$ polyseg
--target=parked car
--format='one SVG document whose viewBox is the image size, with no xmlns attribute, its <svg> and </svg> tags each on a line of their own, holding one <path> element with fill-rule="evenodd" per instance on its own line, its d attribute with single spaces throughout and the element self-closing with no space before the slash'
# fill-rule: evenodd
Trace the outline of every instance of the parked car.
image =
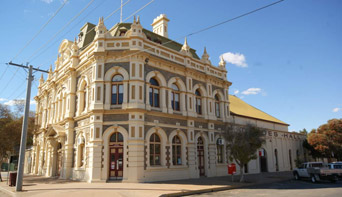
<svg viewBox="0 0 342 197">
<path fill-rule="evenodd" d="M 302 163 L 300 167 L 293 170 L 293 174 L 295 179 L 298 180 L 303 178 L 305 179 L 309 179 L 314 183 L 321 180 L 329 180 L 332 182 L 336 182 L 338 179 L 338 171 L 335 169 L 329 169 L 328 165 L 323 163 L 324 162 L 305 162 L 307 163 Z"/>
<path fill-rule="evenodd" d="M 341 179 L 342 177 L 342 162 L 333 162 L 328 164 L 329 169 L 335 169 L 337 174 Z"/>
</svg>

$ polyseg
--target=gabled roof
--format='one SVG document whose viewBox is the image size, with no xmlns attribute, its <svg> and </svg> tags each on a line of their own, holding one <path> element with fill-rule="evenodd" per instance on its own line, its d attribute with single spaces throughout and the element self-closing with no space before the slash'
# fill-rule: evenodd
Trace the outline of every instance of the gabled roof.
<svg viewBox="0 0 342 197">
<path fill-rule="evenodd" d="M 286 123 L 262 111 L 248 104 L 242 100 L 237 97 L 233 95 L 229 95 L 230 107 L 229 106 L 230 110 L 231 113 L 236 115 L 241 116 L 257 119 L 271 122 L 285 125 L 289 126 L 290 125 Z"/>
<path fill-rule="evenodd" d="M 143 31 L 149 40 L 157 42 L 155 41 L 157 41 L 166 47 L 177 51 L 180 51 L 183 45 L 184 44 L 181 44 L 172 40 L 157 34 L 153 32 L 146 29 L 143 29 Z M 131 24 L 133 23 L 119 23 L 110 29 L 112 35 L 119 36 L 120 32 L 119 30 L 122 28 L 124 28 L 128 30 L 131 28 Z M 197 59 L 200 59 L 196 53 L 196 50 L 195 50 L 191 48 L 190 51 L 193 57 Z"/>
</svg>

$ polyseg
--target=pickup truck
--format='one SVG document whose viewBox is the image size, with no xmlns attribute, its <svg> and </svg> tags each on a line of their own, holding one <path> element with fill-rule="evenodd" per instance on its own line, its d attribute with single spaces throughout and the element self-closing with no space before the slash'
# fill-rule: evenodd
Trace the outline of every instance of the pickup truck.
<svg viewBox="0 0 342 197">
<path fill-rule="evenodd" d="M 321 180 L 329 180 L 332 182 L 336 182 L 338 179 L 338 173 L 336 169 L 329 169 L 328 165 L 321 162 L 308 162 L 301 164 L 300 168 L 295 168 L 293 171 L 294 178 L 297 180 L 304 178 L 309 179 L 314 183 Z"/>
<path fill-rule="evenodd" d="M 329 169 L 335 169 L 337 174 L 341 179 L 342 177 L 342 162 L 333 162 L 328 164 Z"/>
</svg>

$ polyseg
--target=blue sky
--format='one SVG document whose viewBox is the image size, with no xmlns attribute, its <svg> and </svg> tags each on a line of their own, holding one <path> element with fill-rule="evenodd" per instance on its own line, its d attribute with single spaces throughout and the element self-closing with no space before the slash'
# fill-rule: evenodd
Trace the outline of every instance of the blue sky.
<svg viewBox="0 0 342 197">
<path fill-rule="evenodd" d="M 342 118 L 342 93 L 341 89 L 342 79 L 342 1 L 336 0 L 286 0 L 278 4 L 258 12 L 201 33 L 188 37 L 188 43 L 201 56 L 205 46 L 213 64 L 218 65 L 220 54 L 227 60 L 228 78 L 233 84 L 230 89 L 230 93 L 238 96 L 248 103 L 290 124 L 289 131 L 297 131 L 304 128 L 311 130 L 333 118 Z M 26 72 L 20 69 L 16 72 L 16 68 L 8 67 L 4 64 L 14 58 L 25 45 L 62 5 L 63 0 L 30 0 L 12 1 L 6 0 L 1 2 L 0 11 L 1 30 L 0 61 L 0 103 L 11 104 L 11 100 L 25 97 L 26 79 Z M 183 44 L 184 36 L 195 31 L 237 16 L 276 1 L 266 0 L 214 0 L 208 1 L 200 0 L 156 0 L 139 13 L 143 27 L 152 30 L 150 25 L 155 17 L 162 13 L 166 14 L 170 20 L 169 25 L 169 37 Z M 63 39 L 73 40 L 85 22 L 97 23 L 100 16 L 106 17 L 120 6 L 120 0 L 96 0 L 74 21 L 51 41 L 36 57 L 32 55 L 57 32 L 84 8 L 92 0 L 70 0 L 60 11 L 37 37 L 12 61 L 18 63 L 29 63 L 46 70 L 56 60 L 58 47 Z M 124 19 L 146 4 L 151 0 L 131 0 L 122 10 Z M 119 11 L 104 22 L 108 29 L 119 21 Z M 32 91 L 32 98 L 37 92 L 38 81 L 35 80 Z M 35 73 L 37 80 L 41 74 Z M 131 22 L 133 18 L 129 18 L 126 22 Z M 36 110 L 33 104 L 30 109 Z"/>
</svg>

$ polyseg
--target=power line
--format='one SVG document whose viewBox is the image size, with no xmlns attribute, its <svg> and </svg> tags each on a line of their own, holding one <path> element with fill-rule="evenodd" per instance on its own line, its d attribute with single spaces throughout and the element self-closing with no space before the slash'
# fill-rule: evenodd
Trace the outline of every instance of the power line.
<svg viewBox="0 0 342 197">
<path fill-rule="evenodd" d="M 76 15 L 65 25 L 56 33 L 44 44 L 32 54 L 29 58 L 30 60 L 33 57 L 50 42 L 67 27 L 77 18 L 94 2 L 94 0 L 91 0 L 80 12 Z"/>
<path fill-rule="evenodd" d="M 155 0 L 153 0 L 149 2 L 135 12 L 125 19 L 122 21 L 124 22 L 133 16 L 137 13 L 144 9 L 146 7 L 154 1 Z"/>
<path fill-rule="evenodd" d="M 65 33 L 61 36 L 54 42 L 49 46 L 47 47 L 48 48 L 36 56 L 32 59 L 31 58 L 31 62 L 35 60 L 37 58 L 43 54 L 47 51 L 53 46 L 62 38 L 67 34 L 74 28 L 78 25 L 86 18 L 95 10 L 100 6 L 106 1 L 108 1 L 106 0 L 104 1 L 103 1 L 99 4 L 93 9 L 84 17 L 77 23 L 73 26 Z"/>
<path fill-rule="evenodd" d="M 269 7 L 284 1 L 285 0 L 279 0 L 279 1 L 272 3 L 262 7 L 258 8 L 246 13 L 240 15 L 226 20 L 222 22 L 215 24 L 199 30 L 180 37 L 174 40 L 177 40 L 195 35 L 196 34 L 203 32 L 218 26 L 222 25 L 226 23 L 231 22 L 240 18 L 251 14 Z M 147 51 L 156 47 L 151 47 L 139 51 L 135 53 L 124 56 L 117 58 L 117 60 L 121 59 Z M 175 41 L 171 40 L 160 45 L 163 46 Z"/>
<path fill-rule="evenodd" d="M 285 0 L 280 0 L 276 2 L 275 2 L 259 8 L 246 13 L 230 19 L 223 21 L 219 23 L 202 29 L 192 33 L 188 34 L 187 37 L 200 33 L 213 28 L 221 25 L 235 20 L 251 14 L 257 12 L 261 10 L 269 7 L 282 2 L 283 1 Z"/>
<path fill-rule="evenodd" d="M 59 8 L 50 18 L 40 29 L 33 37 L 29 42 L 27 42 L 25 46 L 14 56 L 10 62 L 11 62 L 15 59 L 22 53 L 24 49 L 28 47 L 31 43 L 45 28 L 52 20 L 60 11 L 65 5 L 69 0 L 64 0 L 63 4 L 62 4 Z M 18 71 L 18 68 L 17 68 L 14 73 L 10 80 L 9 80 L 7 84 L 4 88 L 4 90 L 15 76 Z M 1 76 L 0 79 L 1 82 L 1 80 L 5 74 L 8 69 L 9 65 L 8 64 L 5 70 Z"/>
<path fill-rule="evenodd" d="M 59 8 L 50 18 L 40 29 L 27 44 L 18 52 L 14 58 L 12 58 L 11 62 L 18 56 L 19 56 L 26 47 L 39 35 L 42 31 L 51 21 L 59 12 L 65 5 L 69 0 L 64 0 L 64 3 Z"/>
</svg>

